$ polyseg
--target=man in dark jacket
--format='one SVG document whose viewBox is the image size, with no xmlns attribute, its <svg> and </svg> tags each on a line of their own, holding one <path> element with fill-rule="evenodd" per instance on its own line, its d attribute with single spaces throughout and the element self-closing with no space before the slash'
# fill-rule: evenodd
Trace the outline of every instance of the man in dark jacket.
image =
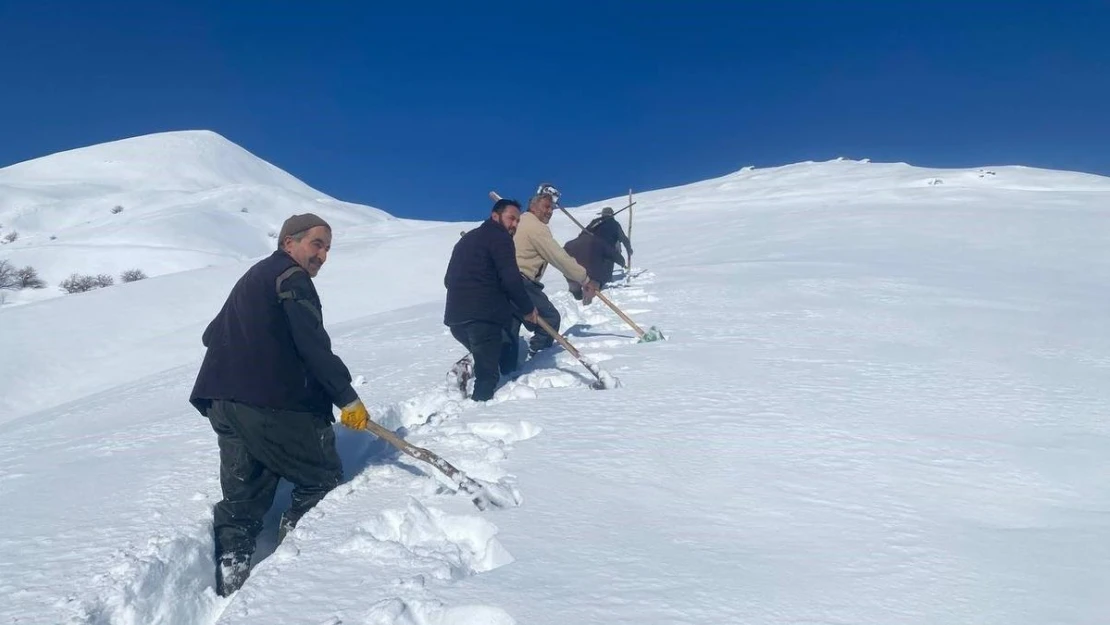
<svg viewBox="0 0 1110 625">
<path fill-rule="evenodd" d="M 365 407 L 351 385 L 351 376 L 345 364 L 332 352 L 330 339 L 323 326 L 321 303 L 312 281 L 325 261 L 333 239 L 329 225 L 315 214 L 292 215 L 282 226 L 276 251 L 250 268 L 234 286 L 220 311 L 204 331 L 202 340 L 207 350 L 189 400 L 210 422 L 218 438 L 223 499 L 214 506 L 214 533 L 217 593 L 224 597 L 238 589 L 247 579 L 257 538 L 281 477 L 294 484 L 291 507 L 282 515 L 279 540 L 342 479 L 342 465 L 335 446 L 333 405 L 342 407 L 341 422 L 349 428 L 364 430 L 369 418 Z"/>
<path fill-rule="evenodd" d="M 599 216 L 592 221 L 586 227 L 586 231 L 593 234 L 608 245 L 612 252 L 605 255 L 612 259 L 604 263 L 604 273 L 595 274 L 592 269 L 590 275 L 596 278 L 601 286 L 612 280 L 613 262 L 617 262 L 623 266 L 626 265 L 624 259 L 620 254 L 618 243 L 623 244 L 629 257 L 632 255 L 631 243 L 620 224 L 615 218 L 613 208 L 604 206 Z"/>
<path fill-rule="evenodd" d="M 599 284 L 599 288 L 603 288 L 612 278 L 613 264 L 617 263 L 623 266 L 625 262 L 617 247 L 609 243 L 596 234 L 581 230 L 577 237 L 569 241 L 563 246 L 567 253 L 586 269 L 590 276 L 595 277 Z M 568 288 L 576 300 L 583 300 L 583 293 L 581 284 L 568 278 Z"/>
<path fill-rule="evenodd" d="M 444 278 L 447 291 L 444 320 L 452 335 L 473 354 L 475 382 L 471 399 L 484 402 L 492 397 L 501 372 L 514 371 L 516 354 L 508 329 L 514 315 L 534 323 L 537 312 L 525 289 L 515 259 L 515 250 L 512 236 L 520 217 L 520 204 L 513 200 L 501 199 L 493 205 L 489 218 L 478 227 L 464 234 L 454 247 Z"/>
</svg>

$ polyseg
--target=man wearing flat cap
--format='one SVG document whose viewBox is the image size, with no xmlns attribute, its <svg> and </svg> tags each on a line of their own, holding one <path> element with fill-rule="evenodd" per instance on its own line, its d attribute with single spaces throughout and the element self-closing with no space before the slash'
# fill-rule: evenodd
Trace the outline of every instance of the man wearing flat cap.
<svg viewBox="0 0 1110 625">
<path fill-rule="evenodd" d="M 603 208 L 598 217 L 592 221 L 586 226 L 586 230 L 595 235 L 607 244 L 612 250 L 612 261 L 624 266 L 626 261 L 621 257 L 618 243 L 623 245 L 630 258 L 633 252 L 630 241 L 620 224 L 615 218 L 613 208 L 608 206 Z M 613 270 L 611 262 L 604 274 L 602 282 L 611 281 Z"/>
<path fill-rule="evenodd" d="M 332 351 L 330 338 L 323 326 L 321 302 L 312 281 L 326 260 L 332 241 L 331 227 L 318 216 L 308 213 L 290 216 L 282 226 L 275 252 L 251 267 L 233 287 L 225 303 L 203 333 L 202 341 L 207 350 L 190 397 L 190 403 L 209 420 L 217 436 L 220 455 L 220 477 L 223 499 L 213 507 L 217 594 L 227 596 L 246 582 L 257 539 L 281 477 L 293 484 L 291 507 L 281 517 L 279 540 L 342 479 L 342 468 L 335 444 L 333 406 L 341 407 L 341 423 L 353 429 L 364 430 L 369 419 L 366 408 L 352 386 L 350 372 Z"/>
<path fill-rule="evenodd" d="M 605 288 L 613 279 L 614 262 L 624 267 L 627 263 L 620 253 L 618 243 L 623 243 L 630 257 L 632 252 L 630 241 L 614 217 L 614 210 L 610 207 L 604 207 L 598 217 L 574 238 L 563 245 L 566 252 L 588 271 L 589 275 L 598 282 L 599 290 Z M 568 278 L 568 289 L 576 300 L 582 300 L 584 296 L 581 285 Z"/>
</svg>

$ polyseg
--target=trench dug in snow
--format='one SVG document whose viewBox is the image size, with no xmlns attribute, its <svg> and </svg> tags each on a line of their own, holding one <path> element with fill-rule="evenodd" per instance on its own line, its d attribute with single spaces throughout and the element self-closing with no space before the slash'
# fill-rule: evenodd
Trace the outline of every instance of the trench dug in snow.
<svg viewBox="0 0 1110 625">
<path fill-rule="evenodd" d="M 407 471 L 396 469 L 394 479 L 422 478 L 421 498 L 410 496 L 404 508 L 388 508 L 351 528 L 346 539 L 332 547 L 336 553 L 355 556 L 391 572 L 406 596 L 385 598 L 371 604 L 363 617 L 365 623 L 411 625 L 515 624 L 515 620 L 499 607 L 479 605 L 447 605 L 428 593 L 427 586 L 485 573 L 512 563 L 514 558 L 497 539 L 498 527 L 484 514 L 450 514 L 431 505 L 436 496 L 455 497 L 453 484 L 431 467 L 404 456 L 383 441 L 339 429 L 340 455 L 362 467 L 392 460 L 410 465 Z M 115 564 L 89 586 L 106 590 L 71 607 L 70 625 L 181 625 L 219 622 L 250 609 L 238 599 L 269 565 L 277 568 L 298 557 L 297 535 L 311 532 L 311 512 L 283 545 L 275 547 L 271 517 L 260 539 L 251 578 L 240 592 L 225 599 L 215 595 L 210 517 L 196 520 L 177 535 L 152 537 L 143 549 L 118 552 Z M 471 476 L 505 488 L 516 489 L 498 465 L 507 458 L 508 447 L 539 435 L 543 428 L 531 422 L 465 421 L 461 419 L 474 405 L 445 384 L 399 402 L 369 408 L 377 422 L 417 444 L 475 458 Z M 515 379 L 503 382 L 489 405 L 536 398 L 538 389 L 575 388 L 585 391 L 593 378 L 568 355 L 557 344 L 551 352 L 525 364 Z M 612 322 L 603 315 L 585 314 L 570 298 L 555 297 L 565 314 L 564 333 L 579 346 L 589 350 L 632 342 L 628 337 L 591 338 L 582 328 Z M 334 495 L 375 487 L 383 478 L 378 470 L 355 475 L 320 504 L 317 509 L 343 504 Z M 591 353 L 594 360 L 604 360 L 604 354 Z M 280 489 L 275 507 L 282 505 Z M 366 383 L 360 375 L 355 386 Z M 199 492 L 198 499 L 211 498 Z"/>
</svg>

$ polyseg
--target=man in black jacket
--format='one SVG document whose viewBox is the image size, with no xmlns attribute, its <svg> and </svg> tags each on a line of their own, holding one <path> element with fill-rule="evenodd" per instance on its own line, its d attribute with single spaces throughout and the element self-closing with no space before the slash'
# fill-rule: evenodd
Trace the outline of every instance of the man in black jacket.
<svg viewBox="0 0 1110 625">
<path fill-rule="evenodd" d="M 563 246 L 566 252 L 585 268 L 591 277 L 596 279 L 600 288 L 604 288 L 608 282 L 612 280 L 613 264 L 617 263 L 624 267 L 625 259 L 620 255 L 619 248 L 604 240 L 596 234 L 588 231 L 580 231 L 577 237 L 569 241 Z M 568 288 L 575 299 L 581 301 L 584 296 L 581 283 L 567 278 Z"/>
<path fill-rule="evenodd" d="M 218 438 L 223 499 L 214 506 L 214 532 L 217 594 L 225 597 L 245 583 L 265 514 L 271 506 L 281 477 L 294 484 L 291 507 L 281 517 L 279 540 L 342 479 L 342 465 L 335 446 L 333 405 L 342 407 L 341 422 L 349 428 L 364 430 L 369 418 L 365 407 L 351 385 L 351 376 L 345 364 L 332 352 L 330 339 L 323 326 L 321 303 L 312 281 L 327 258 L 332 238 L 330 225 L 314 214 L 292 215 L 282 226 L 276 251 L 250 268 L 234 286 L 221 310 L 204 331 L 202 341 L 207 349 L 189 401 L 209 421 Z"/>
<path fill-rule="evenodd" d="M 500 378 L 500 372 L 514 371 L 516 350 L 511 342 L 517 339 L 507 334 L 514 315 L 535 324 L 537 312 L 525 289 L 515 258 L 513 238 L 520 215 L 520 204 L 513 200 L 501 199 L 494 204 L 489 218 L 478 227 L 464 234 L 454 247 L 444 279 L 447 292 L 444 321 L 455 338 L 473 354 L 475 382 L 471 400 L 482 401 L 490 399 Z"/>
<path fill-rule="evenodd" d="M 586 227 L 586 231 L 604 242 L 612 252 L 604 254 L 609 258 L 601 262 L 602 266 L 597 267 L 599 274 L 593 273 L 595 269 L 590 267 L 591 276 L 595 277 L 601 286 L 612 280 L 613 263 L 625 264 L 624 258 L 620 254 L 618 243 L 623 245 L 629 257 L 633 254 L 630 241 L 620 224 L 615 218 L 613 209 L 609 207 L 604 207 L 598 217 L 591 221 Z"/>
</svg>

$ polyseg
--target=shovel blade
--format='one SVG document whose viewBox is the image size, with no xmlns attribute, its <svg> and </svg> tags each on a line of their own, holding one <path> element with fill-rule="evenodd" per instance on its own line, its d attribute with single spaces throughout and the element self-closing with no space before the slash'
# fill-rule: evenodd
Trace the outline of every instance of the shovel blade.
<svg viewBox="0 0 1110 625">
<path fill-rule="evenodd" d="M 594 390 L 608 390 L 617 388 L 621 385 L 620 380 L 611 374 L 593 364 L 591 370 L 597 378 L 594 382 L 590 384 L 590 388 Z"/>
<path fill-rule="evenodd" d="M 520 491 L 511 485 L 500 482 L 490 482 L 475 478 L 467 477 L 460 486 L 460 490 L 472 496 L 471 502 L 480 510 L 484 511 L 491 508 L 498 509 L 505 509 L 519 506 L 524 501 Z"/>
<path fill-rule="evenodd" d="M 665 336 L 661 330 L 654 326 L 652 326 L 639 340 L 640 343 L 666 340 Z"/>
</svg>

